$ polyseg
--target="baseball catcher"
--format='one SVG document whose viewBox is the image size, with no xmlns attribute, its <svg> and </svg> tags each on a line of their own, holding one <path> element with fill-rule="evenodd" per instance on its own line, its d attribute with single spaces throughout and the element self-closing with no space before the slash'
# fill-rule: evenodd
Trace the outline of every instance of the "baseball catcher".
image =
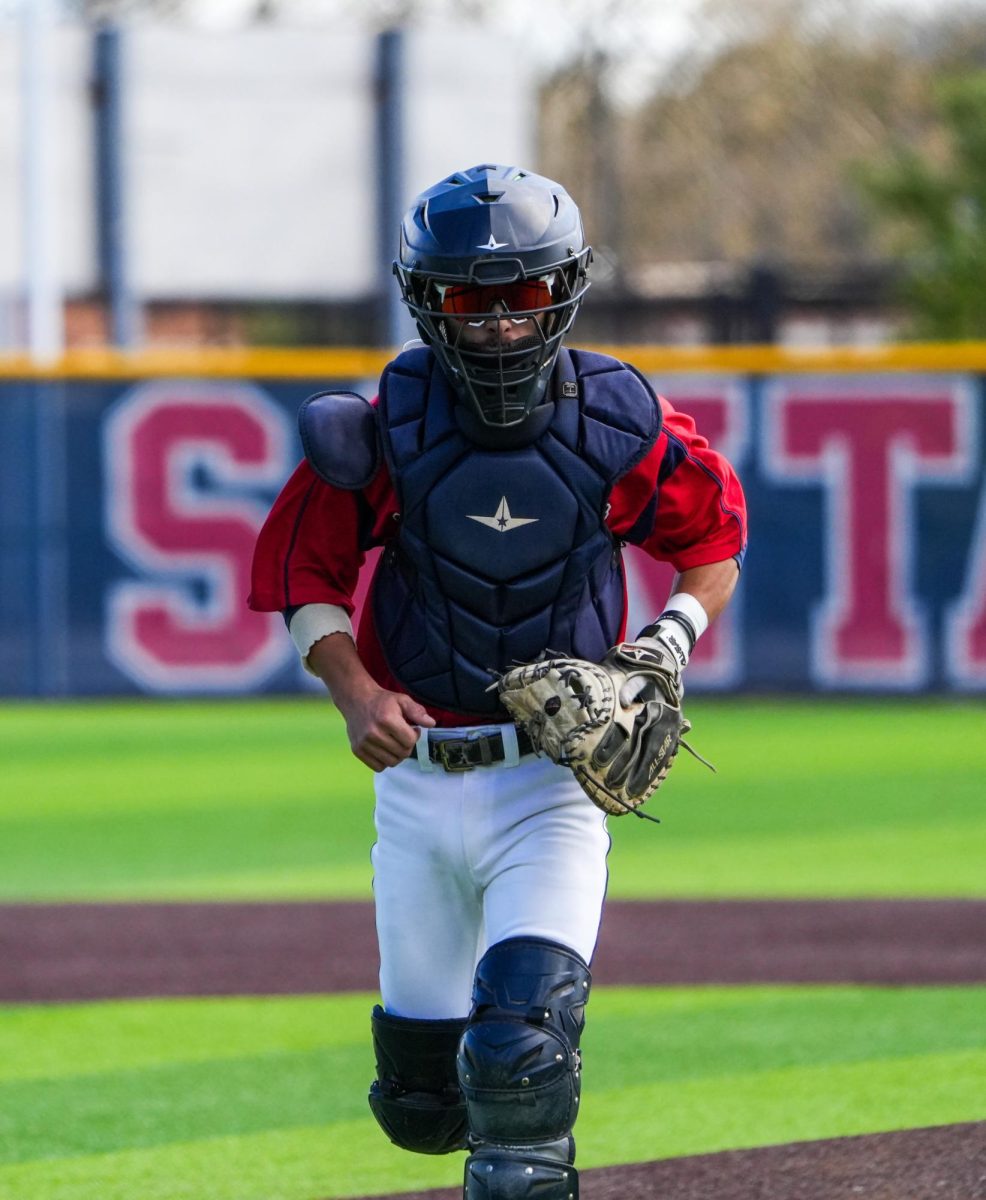
<svg viewBox="0 0 986 1200">
<path fill-rule="evenodd" d="M 682 738 L 692 728 L 681 708 L 680 643 L 665 620 L 666 636 L 658 624 L 653 636 L 642 635 L 636 642 L 623 642 L 611 649 L 600 665 L 575 658 L 549 657 L 513 669 L 500 676 L 495 684 L 503 704 L 531 739 L 535 748 L 557 763 L 570 767 L 582 788 L 597 806 L 614 817 L 627 813 L 658 820 L 639 810 L 665 780 L 681 745 L 705 762 Z"/>
<path fill-rule="evenodd" d="M 368 1021 L 377 1069 L 367 1097 L 375 1119 L 392 1143 L 415 1154 L 463 1154 L 463 1200 L 579 1200 L 574 1134 L 583 1080 L 582 1035 L 608 874 L 608 814 L 636 812 L 663 781 L 690 727 L 681 710 L 681 677 L 696 642 L 731 599 L 746 548 L 745 499 L 733 467 L 631 363 L 566 343 L 587 291 L 592 254 L 576 203 L 561 184 L 516 165 L 483 163 L 445 177 L 413 199 L 402 220 L 394 274 L 419 335 L 383 369 L 373 402 L 351 392 L 321 391 L 303 404 L 298 423 L 306 458 L 284 486 L 257 540 L 250 603 L 257 612 L 282 612 L 305 668 L 324 682 L 345 724 L 352 753 L 374 773 L 373 890 L 380 964 L 380 999 Z M 626 642 L 625 544 L 675 569 L 675 583 L 657 621 Z M 352 625 L 361 566 L 372 549 L 380 549 L 358 624 Z"/>
</svg>

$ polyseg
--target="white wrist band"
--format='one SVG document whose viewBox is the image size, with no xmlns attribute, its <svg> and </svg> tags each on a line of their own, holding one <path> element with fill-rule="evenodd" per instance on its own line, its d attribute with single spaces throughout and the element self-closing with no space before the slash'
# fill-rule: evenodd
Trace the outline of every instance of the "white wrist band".
<svg viewBox="0 0 986 1200">
<path fill-rule="evenodd" d="M 709 623 L 708 615 L 702 604 L 691 594 L 678 592 L 670 597 L 664 607 L 664 614 L 672 614 L 676 611 L 681 612 L 691 623 L 695 632 L 696 639 L 702 635 L 708 627 Z"/>
<path fill-rule="evenodd" d="M 668 601 L 664 609 L 656 621 L 641 630 L 637 640 L 645 643 L 651 637 L 658 636 L 673 653 L 681 670 L 687 665 L 698 638 L 708 626 L 709 622 L 707 613 L 699 601 L 689 593 L 675 593 Z"/>
<path fill-rule="evenodd" d="M 291 619 L 289 626 L 289 632 L 300 654 L 305 670 L 314 675 L 308 661 L 308 654 L 315 643 L 325 636 L 339 632 L 344 633 L 354 640 L 352 625 L 347 613 L 343 607 L 322 603 L 301 606 Z"/>
</svg>

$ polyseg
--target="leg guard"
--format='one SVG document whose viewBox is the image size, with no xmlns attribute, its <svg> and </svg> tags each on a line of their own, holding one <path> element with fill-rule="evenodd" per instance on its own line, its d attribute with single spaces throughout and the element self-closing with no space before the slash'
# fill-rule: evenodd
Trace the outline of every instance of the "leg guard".
<svg viewBox="0 0 986 1200">
<path fill-rule="evenodd" d="M 404 1149 L 431 1154 L 441 1154 L 466 1148 L 467 1121 L 466 1108 L 456 1077 L 456 1050 L 466 1024 L 465 1020 L 421 1020 L 392 1016 L 376 1005 L 372 1015 L 372 1030 L 378 1077 L 370 1087 L 369 1103 L 375 1117 L 392 1142 Z"/>
<path fill-rule="evenodd" d="M 581 1086 L 580 1040 L 591 979 L 587 965 L 572 949 L 536 938 L 517 938 L 498 943 L 487 951 L 477 969 L 470 1020 L 459 1047 L 458 1077 L 467 1102 L 472 1153 L 465 1167 L 466 1200 L 523 1200 L 536 1195 L 541 1200 L 566 1200 L 579 1194 L 571 1130 L 577 1115 Z"/>
<path fill-rule="evenodd" d="M 463 1200 L 579 1200 L 578 1174 L 572 1163 L 574 1159 L 574 1140 L 567 1138 L 554 1143 L 528 1147 L 512 1146 L 503 1148 L 481 1143 L 466 1161 Z"/>
</svg>

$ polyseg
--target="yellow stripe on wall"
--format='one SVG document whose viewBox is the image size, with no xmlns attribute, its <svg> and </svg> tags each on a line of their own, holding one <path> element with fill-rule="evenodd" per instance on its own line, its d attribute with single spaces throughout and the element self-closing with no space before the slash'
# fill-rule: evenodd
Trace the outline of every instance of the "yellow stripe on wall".
<svg viewBox="0 0 986 1200">
<path fill-rule="evenodd" d="M 68 350 L 58 361 L 42 366 L 34 363 L 25 355 L 0 355 L 0 378 L 49 380 L 70 379 L 101 380 L 169 377 L 350 379 L 377 375 L 393 356 L 392 351 L 363 348 L 306 349 L 208 347 L 199 349 L 159 349 L 128 352 L 102 348 Z"/>
<path fill-rule="evenodd" d="M 0 354 L 0 379 L 85 380 L 190 377 L 274 379 L 350 379 L 376 376 L 394 355 L 394 350 L 361 347 L 313 348 L 245 348 L 213 347 L 197 349 L 158 349 L 127 352 L 108 348 L 72 349 L 50 365 L 37 365 L 25 354 Z M 986 372 L 986 341 L 944 343 L 915 343 L 868 347 L 801 348 L 776 346 L 712 346 L 598 345 L 585 347 L 629 361 L 649 375 L 667 372 L 760 374 L 883 372 Z"/>
</svg>

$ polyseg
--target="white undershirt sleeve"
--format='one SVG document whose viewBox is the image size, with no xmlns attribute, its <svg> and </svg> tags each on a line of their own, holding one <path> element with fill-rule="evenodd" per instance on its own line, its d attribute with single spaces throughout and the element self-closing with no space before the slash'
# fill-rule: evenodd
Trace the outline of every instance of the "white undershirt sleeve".
<svg viewBox="0 0 986 1200">
<path fill-rule="evenodd" d="M 342 607 L 323 603 L 314 603 L 300 607 L 290 620 L 289 632 L 299 652 L 305 670 L 314 675 L 308 661 L 308 656 L 311 649 L 321 638 L 333 633 L 344 633 L 354 640 L 353 629 L 349 616 Z"/>
</svg>

